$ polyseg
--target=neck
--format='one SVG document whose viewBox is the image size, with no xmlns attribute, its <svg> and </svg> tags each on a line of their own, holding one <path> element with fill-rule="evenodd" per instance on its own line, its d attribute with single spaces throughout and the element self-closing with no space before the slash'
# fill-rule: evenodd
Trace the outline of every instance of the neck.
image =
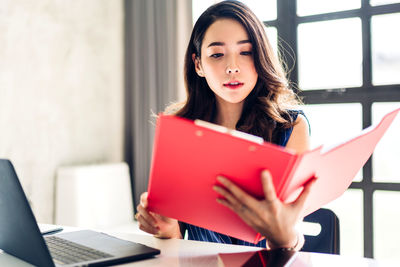
<svg viewBox="0 0 400 267">
<path fill-rule="evenodd" d="M 243 107 L 243 102 L 234 104 L 217 100 L 217 112 L 216 116 L 215 123 L 220 125 L 231 129 L 235 129 L 236 125 L 239 120 L 242 113 Z"/>
</svg>

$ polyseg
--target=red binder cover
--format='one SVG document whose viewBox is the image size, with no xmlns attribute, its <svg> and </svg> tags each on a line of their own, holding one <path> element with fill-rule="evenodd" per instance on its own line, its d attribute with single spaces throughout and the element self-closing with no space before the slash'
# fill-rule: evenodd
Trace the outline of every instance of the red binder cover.
<svg viewBox="0 0 400 267">
<path fill-rule="evenodd" d="M 215 177 L 222 175 L 229 178 L 248 193 L 259 199 L 264 198 L 260 177 L 261 170 L 267 169 L 271 172 L 278 197 L 283 201 L 289 202 L 295 199 L 301 191 L 303 185 L 314 176 L 318 177 L 306 202 L 305 216 L 343 194 L 349 186 L 356 174 L 369 158 L 377 144 L 400 110 L 397 109 L 384 117 L 378 125 L 367 128 L 357 136 L 326 151 L 322 146 L 299 155 L 279 146 L 265 142 L 256 137 L 235 131 L 230 131 L 224 127 L 200 121 L 192 121 L 174 116 L 160 115 L 157 122 L 148 190 L 148 209 L 159 214 L 250 242 L 257 243 L 262 237 L 239 218 L 234 212 L 216 202 L 217 194 L 212 188 L 217 182 Z"/>
</svg>

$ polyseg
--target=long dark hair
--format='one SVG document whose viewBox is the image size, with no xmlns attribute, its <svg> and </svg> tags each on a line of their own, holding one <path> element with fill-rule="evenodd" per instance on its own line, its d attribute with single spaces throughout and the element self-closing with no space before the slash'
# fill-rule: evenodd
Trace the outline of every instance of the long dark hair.
<svg viewBox="0 0 400 267">
<path fill-rule="evenodd" d="M 194 26 L 185 56 L 184 70 L 185 82 L 187 93 L 187 100 L 174 115 L 190 119 L 200 119 L 208 121 L 213 121 L 216 111 L 216 101 L 214 93 L 209 87 L 205 78 L 198 76 L 195 70 L 195 65 L 192 58 L 192 54 L 201 59 L 201 50 L 202 42 L 206 31 L 217 19 L 227 18 L 237 20 L 246 30 L 253 47 L 254 63 L 258 76 L 257 82 L 253 90 L 246 98 L 241 116 L 235 129 L 262 137 L 267 141 L 276 143 L 280 131 L 284 128 L 293 127 L 294 123 L 285 106 L 286 103 L 297 104 L 298 102 L 296 96 L 289 87 L 286 75 L 279 60 L 275 55 L 266 35 L 263 25 L 249 8 L 239 1 L 223 1 L 208 8 L 199 18 Z"/>
</svg>

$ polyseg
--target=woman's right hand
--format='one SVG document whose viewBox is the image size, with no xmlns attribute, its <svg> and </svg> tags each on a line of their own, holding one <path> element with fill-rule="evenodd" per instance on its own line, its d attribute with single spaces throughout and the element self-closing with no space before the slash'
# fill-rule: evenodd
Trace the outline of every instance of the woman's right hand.
<svg viewBox="0 0 400 267">
<path fill-rule="evenodd" d="M 170 218 L 151 212 L 147 210 L 148 204 L 147 197 L 149 193 L 145 192 L 141 194 L 140 203 L 137 207 L 137 213 L 135 217 L 138 221 L 138 225 L 141 230 L 154 235 L 160 238 L 178 238 L 182 239 L 179 224 L 177 220 Z"/>
</svg>

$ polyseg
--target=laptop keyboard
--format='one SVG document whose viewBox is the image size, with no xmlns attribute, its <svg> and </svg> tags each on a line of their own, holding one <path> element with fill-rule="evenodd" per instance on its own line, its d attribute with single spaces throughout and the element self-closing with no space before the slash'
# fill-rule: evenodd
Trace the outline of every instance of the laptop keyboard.
<svg viewBox="0 0 400 267">
<path fill-rule="evenodd" d="M 45 236 L 45 240 L 50 252 L 53 259 L 56 264 L 70 264 L 87 261 L 95 260 L 112 257 L 112 255 L 90 248 L 67 240 L 54 236 Z"/>
</svg>

